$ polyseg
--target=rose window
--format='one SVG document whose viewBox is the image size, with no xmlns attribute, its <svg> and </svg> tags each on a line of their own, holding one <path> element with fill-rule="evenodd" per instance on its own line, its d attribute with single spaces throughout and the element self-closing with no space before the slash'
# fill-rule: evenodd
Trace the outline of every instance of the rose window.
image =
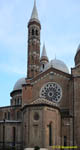
<svg viewBox="0 0 80 150">
<path fill-rule="evenodd" d="M 45 98 L 51 101 L 58 102 L 59 102 L 62 96 L 62 89 L 60 85 L 54 82 L 50 82 L 46 84 L 41 88 L 40 94 L 40 98 L 41 97 Z"/>
</svg>

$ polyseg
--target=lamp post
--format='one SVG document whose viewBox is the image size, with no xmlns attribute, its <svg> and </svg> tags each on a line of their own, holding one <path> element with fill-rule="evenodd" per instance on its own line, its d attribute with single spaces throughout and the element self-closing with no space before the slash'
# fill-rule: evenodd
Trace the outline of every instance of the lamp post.
<svg viewBox="0 0 80 150">
<path fill-rule="evenodd" d="M 5 119 L 3 119 L 3 150 L 5 150 Z"/>
</svg>

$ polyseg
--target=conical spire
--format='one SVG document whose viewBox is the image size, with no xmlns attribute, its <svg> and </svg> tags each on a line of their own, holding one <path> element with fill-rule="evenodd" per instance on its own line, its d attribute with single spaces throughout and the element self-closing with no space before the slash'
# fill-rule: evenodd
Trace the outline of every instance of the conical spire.
<svg viewBox="0 0 80 150">
<path fill-rule="evenodd" d="M 45 44 L 44 42 L 42 53 L 41 57 L 43 57 L 43 56 L 47 57 L 46 48 L 45 49 Z"/>
<path fill-rule="evenodd" d="M 36 5 L 36 0 L 34 0 L 34 5 L 33 10 L 31 15 L 31 19 L 35 19 L 39 20 L 38 17 L 38 13 Z"/>
<path fill-rule="evenodd" d="M 48 61 L 48 59 L 46 51 L 45 45 L 44 43 L 43 48 L 41 58 L 42 61 L 44 59 Z"/>
</svg>

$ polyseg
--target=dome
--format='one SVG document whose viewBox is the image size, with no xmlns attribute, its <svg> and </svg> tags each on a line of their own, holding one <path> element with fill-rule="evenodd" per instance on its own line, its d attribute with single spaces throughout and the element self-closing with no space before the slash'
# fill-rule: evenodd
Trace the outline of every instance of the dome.
<svg viewBox="0 0 80 150">
<path fill-rule="evenodd" d="M 79 45 L 76 52 L 74 59 L 75 63 L 75 66 L 79 64 L 80 64 L 80 43 Z"/>
<path fill-rule="evenodd" d="M 20 79 L 16 82 L 14 86 L 13 91 L 22 89 L 22 85 L 25 84 L 26 84 L 26 82 L 25 78 L 22 78 Z"/>
<path fill-rule="evenodd" d="M 66 65 L 63 61 L 57 59 L 53 59 L 55 60 L 52 60 L 48 63 L 47 64 L 45 67 L 45 70 L 50 69 L 48 68 L 52 67 L 61 71 L 66 72 L 64 73 L 69 73 L 68 67 Z"/>
<path fill-rule="evenodd" d="M 79 50 L 80 52 L 80 43 L 77 49 L 77 50 L 76 54 Z"/>
</svg>

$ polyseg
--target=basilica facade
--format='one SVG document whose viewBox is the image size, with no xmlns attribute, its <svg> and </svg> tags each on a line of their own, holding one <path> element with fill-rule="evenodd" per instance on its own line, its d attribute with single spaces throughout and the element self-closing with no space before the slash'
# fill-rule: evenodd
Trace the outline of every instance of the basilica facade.
<svg viewBox="0 0 80 150">
<path fill-rule="evenodd" d="M 40 58 L 40 40 L 41 24 L 39 19 L 37 10 L 35 1 L 31 17 L 28 23 L 28 45 L 27 72 L 27 76 L 18 80 L 14 85 L 13 90 L 10 94 L 11 98 L 10 103 L 11 101 L 11 106 L 0 107 L 0 148 L 15 147 L 18 149 L 30 148 L 37 146 L 50 149 L 53 146 L 74 146 L 72 145 L 80 146 L 80 45 L 79 45 L 74 59 L 75 63 L 75 67 L 71 68 L 71 72 L 70 74 L 68 68 L 63 61 L 56 59 L 49 61 L 46 51 L 45 44 L 43 46 L 42 54 Z"/>
</svg>

